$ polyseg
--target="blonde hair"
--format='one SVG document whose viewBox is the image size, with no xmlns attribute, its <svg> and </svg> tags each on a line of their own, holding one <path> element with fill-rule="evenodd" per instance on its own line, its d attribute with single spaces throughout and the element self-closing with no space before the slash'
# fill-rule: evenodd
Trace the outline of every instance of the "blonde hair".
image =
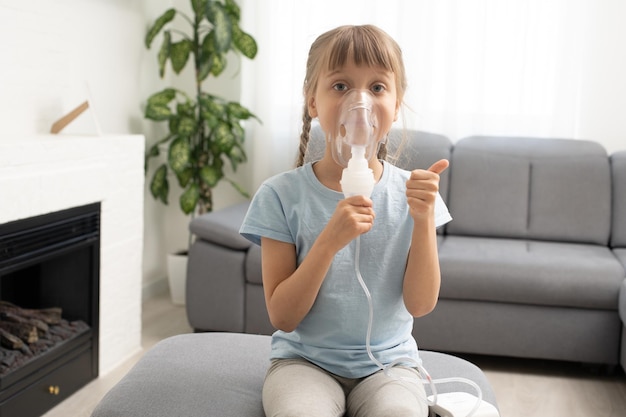
<svg viewBox="0 0 626 417">
<path fill-rule="evenodd" d="M 303 126 L 300 138 L 299 153 L 296 166 L 302 166 L 310 137 L 311 124 L 312 120 L 308 110 L 308 104 L 316 91 L 320 75 L 325 70 L 334 70 L 342 67 L 348 62 L 352 61 L 358 66 L 363 65 L 375 67 L 381 67 L 392 72 L 395 77 L 398 102 L 402 103 L 407 84 L 402 52 L 397 42 L 381 29 L 372 25 L 364 25 L 360 26 L 342 26 L 326 32 L 318 37 L 313 43 L 309 51 L 303 88 L 304 101 L 303 118 Z M 386 145 L 382 144 L 377 155 L 379 159 L 385 159 L 387 155 Z"/>
</svg>

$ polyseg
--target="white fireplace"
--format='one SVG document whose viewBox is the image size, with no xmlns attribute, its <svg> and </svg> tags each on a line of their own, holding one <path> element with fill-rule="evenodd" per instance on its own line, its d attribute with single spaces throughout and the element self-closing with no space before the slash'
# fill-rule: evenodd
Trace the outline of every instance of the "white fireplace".
<svg viewBox="0 0 626 417">
<path fill-rule="evenodd" d="M 144 176 L 144 136 L 138 135 L 77 136 L 72 135 L 35 135 L 26 137 L 4 138 L 0 139 L 0 224 L 96 202 L 101 202 L 99 371 L 102 376 L 141 349 L 141 308 Z"/>
</svg>

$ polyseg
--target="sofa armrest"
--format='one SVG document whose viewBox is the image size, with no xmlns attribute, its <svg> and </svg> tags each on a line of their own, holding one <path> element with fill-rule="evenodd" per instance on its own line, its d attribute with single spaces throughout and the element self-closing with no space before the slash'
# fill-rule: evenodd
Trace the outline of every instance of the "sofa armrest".
<svg viewBox="0 0 626 417">
<path fill-rule="evenodd" d="M 191 221 L 189 226 L 190 232 L 200 239 L 236 250 L 245 250 L 250 247 L 252 243 L 239 234 L 239 229 L 248 210 L 249 202 L 245 202 L 236 205 L 202 215 L 197 217 Z"/>
<path fill-rule="evenodd" d="M 626 249 L 626 150 L 614 153 L 611 157 L 612 180 L 613 190 L 613 205 L 612 222 L 611 245 L 614 248 L 622 247 Z"/>
</svg>

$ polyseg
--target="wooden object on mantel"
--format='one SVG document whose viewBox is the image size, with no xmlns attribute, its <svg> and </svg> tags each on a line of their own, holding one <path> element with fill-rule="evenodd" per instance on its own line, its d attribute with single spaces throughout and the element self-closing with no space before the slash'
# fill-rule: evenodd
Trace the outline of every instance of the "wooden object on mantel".
<svg viewBox="0 0 626 417">
<path fill-rule="evenodd" d="M 51 128 L 51 134 L 57 134 L 86 110 L 89 108 L 89 101 L 85 101 L 75 108 L 66 115 L 65 115 L 55 122 L 53 124 Z"/>
</svg>

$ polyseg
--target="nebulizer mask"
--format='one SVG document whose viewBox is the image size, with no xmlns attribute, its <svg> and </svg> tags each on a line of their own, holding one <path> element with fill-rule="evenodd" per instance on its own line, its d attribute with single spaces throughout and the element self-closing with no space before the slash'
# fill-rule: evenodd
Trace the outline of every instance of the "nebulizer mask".
<svg viewBox="0 0 626 417">
<path fill-rule="evenodd" d="M 353 89 L 344 95 L 340 108 L 340 114 L 334 138 L 330 140 L 332 158 L 340 165 L 344 167 L 341 183 L 344 196 L 362 195 L 370 197 L 374 184 L 373 172 L 369 169 L 368 162 L 378 151 L 378 144 L 377 136 L 378 130 L 375 108 L 372 93 L 367 90 L 361 90 Z"/>
</svg>

